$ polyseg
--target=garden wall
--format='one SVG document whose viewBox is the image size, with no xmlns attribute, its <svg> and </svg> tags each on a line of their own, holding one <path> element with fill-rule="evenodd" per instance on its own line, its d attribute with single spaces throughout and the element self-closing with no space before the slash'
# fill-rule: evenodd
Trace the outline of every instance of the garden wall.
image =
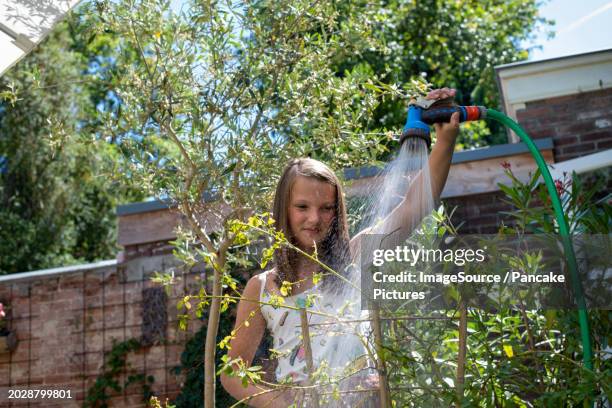
<svg viewBox="0 0 612 408">
<path fill-rule="evenodd" d="M 127 354 L 128 367 L 116 378 L 122 386 L 129 375 L 153 376 L 152 391 L 163 398 L 172 398 L 177 395 L 184 377 L 173 373 L 173 368 L 178 365 L 187 340 L 202 326 L 199 320 L 192 321 L 187 332 L 177 330 L 177 300 L 199 283 L 201 271 L 184 271 L 176 267 L 172 255 L 142 253 L 140 257 L 119 264 L 115 261 L 107 261 L 95 264 L 0 277 L 0 300 L 11 307 L 9 313 L 10 329 L 17 333 L 18 346 L 13 352 L 0 354 L 0 407 L 36 406 L 55 407 L 81 407 L 88 390 L 103 372 L 114 343 L 134 339 L 146 344 Z M 7 399 L 7 389 L 51 389 L 70 390 L 72 399 L 22 402 Z M 143 406 L 143 382 L 139 381 L 117 393 L 107 390 L 114 397 L 109 401 L 112 407 Z M 150 279 L 152 272 L 171 269 L 182 280 L 168 296 L 156 289 Z"/>
</svg>

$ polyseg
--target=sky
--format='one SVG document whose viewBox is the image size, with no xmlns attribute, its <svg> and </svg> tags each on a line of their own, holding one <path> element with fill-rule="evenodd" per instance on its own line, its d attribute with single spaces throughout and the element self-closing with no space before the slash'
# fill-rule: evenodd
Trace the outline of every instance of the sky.
<svg viewBox="0 0 612 408">
<path fill-rule="evenodd" d="M 540 17 L 556 20 L 556 24 L 553 29 L 556 34 L 553 39 L 547 40 L 545 32 L 540 32 L 535 41 L 524 43 L 525 46 L 538 44 L 543 46 L 541 50 L 532 50 L 529 60 L 534 61 L 606 49 L 612 49 L 612 0 L 549 0 L 540 7 Z"/>
</svg>

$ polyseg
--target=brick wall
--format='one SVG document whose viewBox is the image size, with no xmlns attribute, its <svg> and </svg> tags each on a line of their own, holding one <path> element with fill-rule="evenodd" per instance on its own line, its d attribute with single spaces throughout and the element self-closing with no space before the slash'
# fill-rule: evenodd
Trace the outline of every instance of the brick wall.
<svg viewBox="0 0 612 408">
<path fill-rule="evenodd" d="M 459 227 L 459 232 L 463 234 L 491 234 L 496 233 L 503 222 L 508 226 L 511 222 L 510 217 L 500 213 L 503 211 L 512 211 L 512 206 L 504 202 L 505 196 L 502 192 L 483 193 L 482 194 L 445 199 L 444 202 L 448 211 L 455 209 L 451 220 L 456 227 Z"/>
<path fill-rule="evenodd" d="M 10 328 L 16 331 L 19 343 L 13 353 L 0 353 L 0 407 L 35 406 L 80 407 L 89 388 L 101 373 L 104 362 L 115 340 L 120 342 L 132 338 L 140 339 L 142 332 L 142 291 L 154 285 L 150 280 L 151 272 L 171 269 L 176 265 L 171 256 L 150 256 L 131 260 L 117 266 L 78 270 L 38 277 L 34 280 L 0 283 L 0 300 L 10 306 Z M 176 276 L 183 278 L 167 299 L 166 309 L 168 317 L 165 340 L 128 355 L 129 368 L 120 377 L 121 385 L 129 374 L 153 375 L 156 379 L 152 387 L 155 394 L 172 399 L 178 394 L 182 378 L 174 375 L 170 370 L 178 364 L 186 342 L 203 324 L 198 321 L 191 321 L 188 333 L 177 330 L 177 299 L 188 293 L 197 293 L 201 272 L 176 269 Z M 47 388 L 71 390 L 73 400 L 17 402 L 7 400 L 6 388 Z M 110 401 L 110 407 L 141 406 L 142 391 L 140 384 L 133 384 Z"/>
<path fill-rule="evenodd" d="M 143 257 L 147 257 L 163 255 L 171 255 L 174 247 L 167 241 L 155 241 L 157 242 L 144 243 L 136 245 L 129 245 L 125 246 L 121 254 L 123 262 Z"/>
<path fill-rule="evenodd" d="M 554 148 L 555 162 L 567 160 L 612 148 L 612 89 L 602 90 L 528 102 L 525 108 L 517 111 L 517 118 L 519 123 L 533 139 L 538 138 L 552 137 L 554 141 Z"/>
</svg>

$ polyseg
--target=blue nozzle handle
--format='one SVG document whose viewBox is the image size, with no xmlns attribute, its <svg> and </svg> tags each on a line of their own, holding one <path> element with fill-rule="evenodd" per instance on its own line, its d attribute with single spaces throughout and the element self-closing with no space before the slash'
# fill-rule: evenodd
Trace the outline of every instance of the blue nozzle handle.
<svg viewBox="0 0 612 408">
<path fill-rule="evenodd" d="M 422 115 L 424 111 L 422 108 L 414 105 L 409 105 L 408 111 L 407 120 L 399 140 L 401 145 L 408 138 L 414 137 L 423 139 L 427 143 L 428 149 L 431 144 L 430 130 L 429 125 L 422 120 Z"/>
</svg>

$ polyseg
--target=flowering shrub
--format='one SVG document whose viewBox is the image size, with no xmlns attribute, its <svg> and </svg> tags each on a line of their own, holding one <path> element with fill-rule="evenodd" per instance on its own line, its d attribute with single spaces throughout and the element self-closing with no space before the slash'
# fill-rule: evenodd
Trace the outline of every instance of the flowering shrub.
<svg viewBox="0 0 612 408">
<path fill-rule="evenodd" d="M 582 347 L 576 310 L 542 310 L 530 308 L 519 298 L 509 303 L 499 302 L 490 310 L 469 306 L 462 309 L 465 316 L 465 335 L 460 334 L 460 310 L 446 310 L 438 313 L 438 319 L 430 320 L 412 313 L 409 320 L 393 319 L 385 314 L 383 356 L 386 361 L 392 399 L 397 406 L 408 407 L 435 406 L 490 407 L 601 406 L 611 393 L 612 360 L 607 358 L 610 328 L 610 311 L 593 308 L 588 311 L 592 345 L 595 351 L 592 371 L 582 365 Z M 588 175 L 566 174 L 554 183 L 573 234 L 608 234 L 612 225 L 611 196 L 606 192 L 610 173 Z M 550 202 L 549 192 L 540 179 L 539 171 L 534 172 L 526 182 L 519 179 L 507 161 L 500 163 L 511 185 L 499 185 L 511 207 L 509 225 L 500 225 L 499 235 L 522 237 L 527 234 L 558 235 L 558 229 Z M 445 211 L 440 211 L 434 215 L 438 228 L 453 235 L 458 234 Z M 529 258 L 509 253 L 517 264 L 530 265 Z M 459 376 L 460 344 L 465 344 L 466 357 Z M 488 253 L 498 253 L 494 242 L 488 242 Z M 462 296 L 463 292 L 449 292 L 449 296 Z"/>
</svg>

